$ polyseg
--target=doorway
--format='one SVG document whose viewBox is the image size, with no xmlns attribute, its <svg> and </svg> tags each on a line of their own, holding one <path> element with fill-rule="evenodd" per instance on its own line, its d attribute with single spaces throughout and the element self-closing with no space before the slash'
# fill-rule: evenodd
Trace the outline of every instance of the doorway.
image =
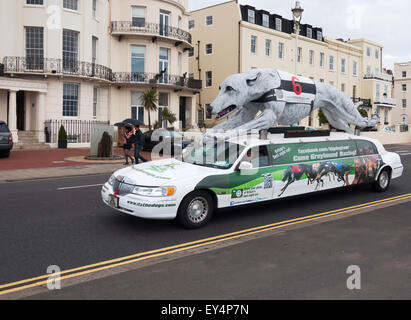
<svg viewBox="0 0 411 320">
<path fill-rule="evenodd" d="M 160 35 L 168 37 L 169 35 L 169 28 L 170 16 L 169 12 L 168 12 L 161 10 L 160 13 Z"/>
<path fill-rule="evenodd" d="M 180 97 L 180 101 L 179 116 L 179 121 L 181 121 L 182 125 L 182 129 L 186 129 L 186 97 Z"/>
<path fill-rule="evenodd" d="M 24 91 L 18 91 L 16 97 L 17 118 L 17 130 L 21 131 L 25 131 L 25 119 L 26 116 L 25 111 L 25 95 Z"/>
</svg>

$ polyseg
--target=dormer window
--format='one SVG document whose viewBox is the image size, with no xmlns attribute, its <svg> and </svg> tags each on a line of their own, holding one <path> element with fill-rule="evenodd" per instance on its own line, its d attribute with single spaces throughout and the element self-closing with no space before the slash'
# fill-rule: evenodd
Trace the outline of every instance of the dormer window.
<svg viewBox="0 0 411 320">
<path fill-rule="evenodd" d="M 275 29 L 278 31 L 282 31 L 282 20 L 283 19 L 277 18 L 275 20 Z"/>
<path fill-rule="evenodd" d="M 269 16 L 267 14 L 263 14 L 262 16 L 262 20 L 263 26 L 268 28 L 269 26 Z"/>
<path fill-rule="evenodd" d="M 254 10 L 248 9 L 248 21 L 249 23 L 253 23 L 254 25 L 255 21 L 255 14 Z"/>
</svg>

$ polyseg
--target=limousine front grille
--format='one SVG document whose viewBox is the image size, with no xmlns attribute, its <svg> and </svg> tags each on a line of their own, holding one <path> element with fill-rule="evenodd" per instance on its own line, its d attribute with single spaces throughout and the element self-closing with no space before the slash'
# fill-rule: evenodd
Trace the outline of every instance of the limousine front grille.
<svg viewBox="0 0 411 320">
<path fill-rule="evenodd" d="M 135 187 L 136 186 L 128 184 L 121 182 L 120 182 L 117 180 L 116 180 L 113 185 L 113 190 L 118 190 L 118 195 L 120 196 L 124 196 L 132 193 L 132 192 Z"/>
</svg>

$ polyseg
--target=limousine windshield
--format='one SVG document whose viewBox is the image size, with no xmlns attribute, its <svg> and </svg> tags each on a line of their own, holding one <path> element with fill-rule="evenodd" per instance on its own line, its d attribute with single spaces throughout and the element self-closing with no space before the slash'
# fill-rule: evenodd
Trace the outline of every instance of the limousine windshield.
<svg viewBox="0 0 411 320">
<path fill-rule="evenodd" d="M 183 151 L 182 156 L 182 161 L 197 165 L 219 169 L 230 169 L 234 164 L 237 160 L 240 154 L 244 151 L 245 147 L 238 144 L 232 143 L 225 141 L 213 142 L 215 141 L 209 141 L 205 144 L 200 142 L 192 144 Z"/>
</svg>

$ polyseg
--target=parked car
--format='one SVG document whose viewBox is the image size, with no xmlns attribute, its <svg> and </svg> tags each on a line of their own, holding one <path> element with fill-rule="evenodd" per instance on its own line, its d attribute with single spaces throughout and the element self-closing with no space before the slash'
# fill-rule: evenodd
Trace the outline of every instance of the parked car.
<svg viewBox="0 0 411 320">
<path fill-rule="evenodd" d="M 6 123 L 2 121 L 0 121 L 0 157 L 3 158 L 8 158 L 13 147 L 13 140 L 12 135 Z"/>
<path fill-rule="evenodd" d="M 192 141 L 184 139 L 183 135 L 179 132 L 171 130 L 163 129 L 159 129 L 155 130 L 151 130 L 144 133 L 144 141 L 143 151 L 147 151 L 151 152 L 155 146 L 160 143 L 165 142 L 170 143 L 171 148 L 164 151 L 166 152 L 159 152 L 162 154 L 177 155 L 176 150 L 182 150 L 192 143 Z M 181 152 L 177 152 L 178 153 L 182 153 Z"/>
<path fill-rule="evenodd" d="M 216 209 L 263 202 L 287 197 L 362 184 L 371 184 L 377 192 L 384 192 L 389 188 L 391 180 L 400 177 L 404 171 L 399 154 L 386 151 L 381 143 L 374 139 L 341 133 L 324 133 L 323 137 L 315 136 L 309 132 L 288 138 L 283 134 L 270 134 L 263 140 L 256 134 L 213 143 L 194 143 L 184 150 L 181 159 L 165 159 L 128 167 L 114 173 L 102 188 L 101 195 L 104 203 L 123 213 L 143 218 L 156 219 L 177 219 L 185 228 L 199 228 L 207 223 Z"/>
<path fill-rule="evenodd" d="M 361 131 L 364 132 L 376 132 L 378 131 L 377 127 L 364 127 L 366 128 L 362 128 Z"/>
<path fill-rule="evenodd" d="M 394 128 L 390 126 L 386 126 L 382 127 L 382 132 L 387 133 L 395 133 L 395 128 Z"/>
</svg>

